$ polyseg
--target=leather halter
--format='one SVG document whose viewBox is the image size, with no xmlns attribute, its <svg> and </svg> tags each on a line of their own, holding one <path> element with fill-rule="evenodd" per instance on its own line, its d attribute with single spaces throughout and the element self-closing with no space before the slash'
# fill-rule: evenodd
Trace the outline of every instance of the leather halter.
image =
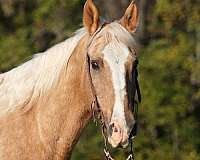
<svg viewBox="0 0 200 160">
<path fill-rule="evenodd" d="M 103 112 L 101 110 L 98 101 L 96 93 L 94 86 L 92 82 L 92 79 L 90 71 L 90 61 L 88 53 L 88 49 L 92 43 L 94 39 L 101 31 L 107 24 L 108 23 L 103 23 L 98 29 L 91 37 L 87 45 L 87 56 L 89 67 L 90 80 L 92 85 L 92 89 L 94 97 L 94 101 L 92 103 L 91 107 L 93 111 L 93 114 L 94 122 L 97 123 L 97 121 L 96 119 L 100 120 L 101 124 L 102 133 L 104 140 L 104 146 L 105 160 L 114 160 L 110 154 L 110 153 L 107 147 L 107 141 L 105 129 L 106 129 L 105 124 Z M 138 78 L 138 69 L 137 71 L 138 59 L 136 65 L 134 69 L 135 73 L 134 77 L 135 79 L 135 92 L 137 95 L 137 101 L 135 97 L 134 96 L 134 101 L 133 112 L 136 123 L 135 123 L 133 128 L 131 132 L 129 138 L 130 143 L 131 141 L 131 148 L 130 153 L 127 159 L 125 160 L 134 160 L 133 148 L 132 143 L 132 139 L 134 139 L 137 133 L 137 121 L 138 107 L 138 103 L 142 102 L 141 101 L 141 95 Z"/>
</svg>

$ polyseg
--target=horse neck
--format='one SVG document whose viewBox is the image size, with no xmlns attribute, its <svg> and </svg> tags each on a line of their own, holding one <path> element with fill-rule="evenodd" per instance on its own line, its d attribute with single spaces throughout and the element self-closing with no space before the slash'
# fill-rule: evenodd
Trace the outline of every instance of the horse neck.
<svg viewBox="0 0 200 160">
<path fill-rule="evenodd" d="M 52 153 L 54 156 L 61 157 L 69 157 L 74 145 L 75 145 L 83 129 L 88 122 L 92 115 L 91 107 L 94 97 L 92 93 L 91 82 L 89 74 L 89 69 L 85 50 L 85 43 L 87 40 L 87 36 L 80 41 L 78 45 L 75 49 L 67 65 L 63 70 L 59 83 L 55 89 L 47 96 L 43 98 L 42 103 L 43 107 L 38 107 L 38 126 L 41 140 L 48 151 Z"/>
</svg>

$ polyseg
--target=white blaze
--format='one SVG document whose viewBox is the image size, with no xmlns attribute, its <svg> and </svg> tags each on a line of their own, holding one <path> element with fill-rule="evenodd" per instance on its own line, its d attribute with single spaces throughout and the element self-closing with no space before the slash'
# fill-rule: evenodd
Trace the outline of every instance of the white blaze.
<svg viewBox="0 0 200 160">
<path fill-rule="evenodd" d="M 126 93 L 126 89 L 125 70 L 125 64 L 127 61 L 129 53 L 129 49 L 122 43 L 118 42 L 111 42 L 103 49 L 104 58 L 108 64 L 111 70 L 112 74 L 112 78 L 115 96 L 115 101 L 112 115 L 111 120 L 111 122 L 116 121 L 116 120 L 121 122 L 123 123 L 122 125 L 127 127 L 125 116 L 124 105 L 124 101 Z"/>
</svg>

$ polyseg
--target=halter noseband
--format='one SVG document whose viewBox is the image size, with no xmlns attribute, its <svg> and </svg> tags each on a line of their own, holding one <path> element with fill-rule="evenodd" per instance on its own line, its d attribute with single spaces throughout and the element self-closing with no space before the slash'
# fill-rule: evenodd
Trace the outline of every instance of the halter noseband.
<svg viewBox="0 0 200 160">
<path fill-rule="evenodd" d="M 98 101 L 94 86 L 92 82 L 92 78 L 90 73 L 90 79 L 91 81 L 93 94 L 95 99 L 92 104 L 92 106 L 94 122 L 97 123 L 96 117 L 100 120 L 101 124 L 102 133 L 104 140 L 104 146 L 105 160 L 114 160 L 111 155 L 108 149 L 107 145 L 107 141 L 105 129 L 106 129 L 103 112 L 101 110 Z M 137 68 L 138 60 L 135 69 L 135 77 L 134 75 L 135 81 L 135 92 L 137 95 L 137 101 L 134 96 L 134 112 L 133 110 L 135 120 L 136 122 L 131 132 L 129 138 L 130 143 L 131 141 L 131 148 L 130 153 L 127 159 L 125 160 L 134 160 L 133 148 L 132 141 L 135 137 L 137 133 L 137 119 L 138 109 L 138 105 L 141 101 L 141 95 L 138 78 L 138 72 Z M 99 28 L 91 37 L 88 44 L 87 45 L 87 55 L 89 66 L 89 73 L 90 71 L 90 65 L 88 53 L 88 49 L 92 43 L 97 34 L 102 30 L 107 23 L 103 23 Z"/>
</svg>

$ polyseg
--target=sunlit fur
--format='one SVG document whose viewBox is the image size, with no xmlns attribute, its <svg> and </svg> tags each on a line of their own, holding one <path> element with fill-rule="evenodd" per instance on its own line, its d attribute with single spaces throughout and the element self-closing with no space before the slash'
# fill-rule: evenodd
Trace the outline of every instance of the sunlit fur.
<svg viewBox="0 0 200 160">
<path fill-rule="evenodd" d="M 36 54 L 33 59 L 14 69 L 6 73 L 0 75 L 0 117 L 4 116 L 7 113 L 12 112 L 19 109 L 24 107 L 28 103 L 35 100 L 35 99 L 44 94 L 57 83 L 61 71 L 63 67 L 67 66 L 68 60 L 77 44 L 86 32 L 85 29 L 81 29 L 76 32 L 76 35 L 70 38 L 65 41 L 54 46 L 43 53 Z"/>
<path fill-rule="evenodd" d="M 86 30 L 82 29 L 71 38 L 51 48 L 45 52 L 35 55 L 33 59 L 14 69 L 6 73 L 0 75 L 0 159 L 39 159 L 43 160 L 50 159 L 69 159 L 73 148 L 79 138 L 82 131 L 92 116 L 93 111 L 91 107 L 95 99 L 92 88 L 87 58 L 87 46 L 91 37 Z M 110 42 L 122 43 L 130 49 L 135 49 L 135 42 L 131 35 L 117 21 L 107 25 L 97 34 L 93 40 L 94 44 L 98 41 L 96 38 L 101 37 L 105 40 L 99 39 L 99 43 L 105 46 Z M 107 89 L 112 90 L 112 85 L 109 85 Z M 96 85 L 102 86 L 103 82 Z M 132 52 L 134 58 L 136 52 Z M 90 47 L 95 49 L 92 45 Z"/>
<path fill-rule="evenodd" d="M 24 107 L 25 104 L 34 100 L 43 94 L 45 94 L 48 90 L 54 86 L 59 79 L 59 74 L 63 67 L 67 66 L 67 62 L 73 51 L 79 41 L 86 33 L 85 29 L 81 29 L 76 32 L 75 36 L 72 37 L 61 43 L 54 46 L 43 53 L 36 54 L 33 59 L 14 69 L 6 73 L 0 75 L 0 118 L 8 113 L 9 113 Z M 118 22 L 114 22 L 110 24 L 104 29 L 101 31 L 106 38 L 108 42 L 116 39 L 120 41 L 132 49 L 136 46 L 133 38 Z M 98 34 L 101 35 L 101 33 Z"/>
</svg>

